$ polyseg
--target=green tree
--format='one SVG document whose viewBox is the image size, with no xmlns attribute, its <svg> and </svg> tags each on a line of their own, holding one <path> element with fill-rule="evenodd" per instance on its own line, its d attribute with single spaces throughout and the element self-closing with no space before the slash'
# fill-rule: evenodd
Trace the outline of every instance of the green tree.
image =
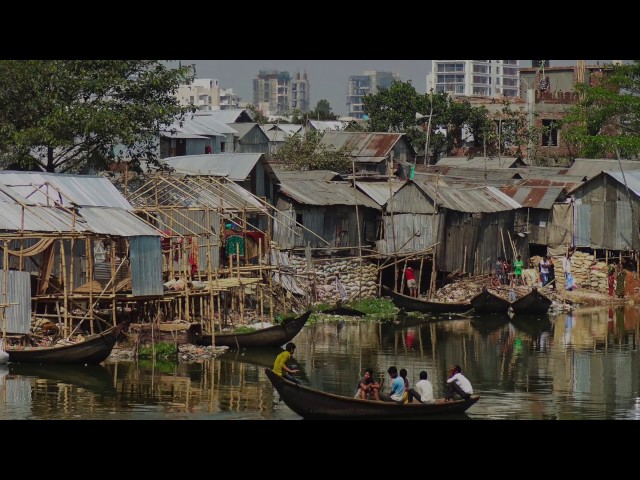
<svg viewBox="0 0 640 480">
<path fill-rule="evenodd" d="M 179 85 L 192 82 L 195 71 L 193 66 L 168 67 L 166 61 L 150 60 L 1 60 L 0 65 L 0 147 L 4 161 L 20 168 L 34 168 L 52 172 L 76 171 L 87 165 L 101 170 L 111 161 L 126 157 L 136 164 L 141 158 L 157 164 L 159 130 L 177 120 L 181 120 L 193 107 L 179 105 L 175 94 Z M 118 152 L 113 149 L 120 145 Z"/>
<path fill-rule="evenodd" d="M 562 137 L 572 149 L 573 155 L 588 158 L 615 157 L 617 152 L 624 158 L 633 158 L 640 155 L 640 60 L 635 60 L 631 63 L 620 65 L 607 65 L 603 67 L 603 75 L 600 81 L 593 84 L 576 84 L 575 89 L 579 95 L 579 102 L 566 110 L 566 116 L 561 123 Z"/>
<path fill-rule="evenodd" d="M 350 173 L 352 170 L 351 158 L 349 154 L 344 148 L 337 150 L 332 149 L 325 145 L 320 143 L 322 133 L 313 131 L 315 132 L 308 132 L 303 136 L 299 134 L 292 135 L 285 142 L 272 156 L 272 161 L 281 162 L 287 168 L 293 170 L 329 170 L 341 173 Z"/>
<path fill-rule="evenodd" d="M 314 111 L 310 112 L 309 117 L 316 120 L 325 121 L 336 121 L 339 117 L 333 113 L 329 102 L 325 99 L 322 99 L 317 102 L 316 107 Z"/>
<path fill-rule="evenodd" d="M 246 108 L 251 114 L 253 118 L 253 121 L 261 125 L 268 123 L 268 118 L 263 114 L 261 110 L 259 110 L 256 106 L 252 104 L 247 104 Z"/>
<path fill-rule="evenodd" d="M 416 113 L 428 114 L 430 106 L 427 96 L 419 94 L 412 85 L 410 81 L 406 82 L 394 81 L 388 89 L 382 88 L 375 94 L 368 94 L 363 97 L 363 111 L 368 117 L 368 130 L 372 132 L 396 132 L 405 133 L 416 151 L 420 150 L 421 146 L 425 145 L 426 134 L 416 121 Z"/>
</svg>

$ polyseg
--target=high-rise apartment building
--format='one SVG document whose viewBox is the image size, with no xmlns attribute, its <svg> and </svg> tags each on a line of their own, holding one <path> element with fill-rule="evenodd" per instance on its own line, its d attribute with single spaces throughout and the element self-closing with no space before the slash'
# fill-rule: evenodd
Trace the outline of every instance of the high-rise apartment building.
<svg viewBox="0 0 640 480">
<path fill-rule="evenodd" d="M 199 110 L 208 111 L 220 109 L 220 88 L 218 79 L 194 79 L 193 83 L 189 85 L 183 85 L 179 86 L 176 95 L 181 105 L 193 105 Z"/>
<path fill-rule="evenodd" d="M 465 96 L 496 96 L 517 97 L 519 93 L 519 60 L 432 60 L 432 69 L 426 78 L 427 93 L 433 88 L 433 92 L 446 92 L 452 95 Z"/>
<path fill-rule="evenodd" d="M 198 110 L 203 111 L 223 110 L 239 108 L 241 98 L 233 93 L 233 89 L 228 89 L 220 87 L 218 79 L 194 79 L 191 85 L 179 85 L 176 96 L 181 105 L 194 105 Z"/>
<path fill-rule="evenodd" d="M 347 100 L 346 104 L 347 110 L 347 116 L 359 119 L 363 119 L 365 115 L 363 109 L 363 96 L 369 94 L 376 94 L 382 88 L 389 88 L 393 81 L 400 81 L 399 74 L 394 72 L 372 71 L 364 71 L 362 75 L 354 75 L 349 77 L 347 91 Z"/>
<path fill-rule="evenodd" d="M 253 81 L 253 103 L 265 115 L 290 115 L 296 108 L 302 112 L 308 112 L 310 108 L 310 82 L 306 72 L 302 74 L 296 73 L 292 76 L 287 72 L 261 70 L 257 76 Z"/>
</svg>

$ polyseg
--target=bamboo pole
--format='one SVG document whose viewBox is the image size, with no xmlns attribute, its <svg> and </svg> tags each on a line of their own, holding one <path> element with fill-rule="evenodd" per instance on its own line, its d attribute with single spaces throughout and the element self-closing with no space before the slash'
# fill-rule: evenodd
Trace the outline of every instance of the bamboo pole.
<svg viewBox="0 0 640 480">
<path fill-rule="evenodd" d="M 399 293 L 403 293 L 404 291 L 405 274 L 407 266 L 407 260 L 405 257 L 404 266 L 402 272 L 401 280 L 400 285 L 400 290 L 398 290 Z"/>
<path fill-rule="evenodd" d="M 500 231 L 500 236 L 502 244 L 504 257 L 506 259 L 507 257 L 505 243 L 504 241 L 503 230 L 501 226 Z M 476 253 L 477 255 L 477 250 Z M 475 268 L 475 263 L 474 266 Z"/>
<path fill-rule="evenodd" d="M 241 282 L 240 273 L 240 268 L 239 261 L 237 263 L 238 268 L 237 269 L 237 278 L 239 286 L 238 293 L 238 297 L 240 316 L 240 324 L 244 324 L 244 287 Z M 239 259 L 240 251 L 239 245 L 237 242 L 236 247 L 237 258 Z M 247 250 L 245 244 L 245 255 Z"/>
<path fill-rule="evenodd" d="M 435 296 L 436 282 L 437 274 L 436 251 L 435 249 L 432 256 L 432 267 L 430 283 L 429 292 L 429 298 L 433 298 Z"/>
<path fill-rule="evenodd" d="M 467 251 L 467 247 L 465 244 L 464 248 L 463 261 L 463 272 L 462 270 L 463 275 L 466 274 L 466 263 Z"/>
<path fill-rule="evenodd" d="M 116 293 L 115 286 L 116 288 L 116 277 L 117 271 L 115 268 L 115 255 L 116 257 L 115 241 L 112 239 L 110 239 L 110 248 L 111 256 L 110 254 L 111 276 L 111 281 L 112 297 L 111 301 L 112 309 L 112 322 L 114 326 L 117 324 L 116 316 L 117 317 Z"/>
<path fill-rule="evenodd" d="M 8 303 L 8 283 L 9 259 L 9 241 L 5 239 L 4 243 L 3 260 L 2 283 L 2 304 L 5 305 Z M 3 339 L 6 338 L 6 310 L 3 306 L 2 310 L 3 324 Z"/>
<path fill-rule="evenodd" d="M 60 277 L 63 287 L 63 299 L 64 313 L 63 317 L 64 329 L 65 337 L 71 331 L 71 327 L 67 323 L 70 322 L 68 309 L 68 284 L 66 276 L 66 261 L 64 245 L 64 240 L 60 239 Z"/>
<path fill-rule="evenodd" d="M 89 286 L 89 294 L 90 330 L 91 334 L 94 334 L 94 324 L 95 320 L 94 316 L 93 295 L 93 256 L 92 239 L 89 237 L 87 237 L 85 243 L 86 254 L 87 262 L 87 279 Z"/>
<path fill-rule="evenodd" d="M 188 258 L 189 257 L 187 247 L 190 251 L 190 245 L 188 248 L 187 244 L 186 237 L 182 243 L 182 262 L 183 276 L 184 286 L 185 304 L 184 319 L 187 321 L 191 321 L 191 300 L 190 289 L 188 285 L 188 278 L 190 278 L 190 267 L 189 263 Z M 192 237 L 190 240 L 193 241 Z"/>
<path fill-rule="evenodd" d="M 420 271 L 418 279 L 418 297 L 420 296 L 421 292 L 421 281 L 423 269 L 424 259 L 424 255 L 422 255 L 420 263 Z"/>
<path fill-rule="evenodd" d="M 209 315 L 211 335 L 211 345 L 215 346 L 215 319 L 214 298 L 212 284 L 211 240 L 211 213 L 209 207 L 206 207 L 207 241 L 206 251 L 207 271 L 207 287 L 209 291 Z"/>
</svg>

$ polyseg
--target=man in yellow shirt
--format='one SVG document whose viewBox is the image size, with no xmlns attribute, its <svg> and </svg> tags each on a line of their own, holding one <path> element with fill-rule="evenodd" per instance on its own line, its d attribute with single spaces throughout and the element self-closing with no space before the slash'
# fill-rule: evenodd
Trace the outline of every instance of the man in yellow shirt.
<svg viewBox="0 0 640 480">
<path fill-rule="evenodd" d="M 287 367 L 286 363 L 292 356 L 296 348 L 296 344 L 289 342 L 285 347 L 285 351 L 282 352 L 276 357 L 273 368 L 273 372 L 278 375 L 288 380 L 301 385 L 301 382 L 291 375 L 300 371 L 296 369 L 291 369 Z"/>
</svg>

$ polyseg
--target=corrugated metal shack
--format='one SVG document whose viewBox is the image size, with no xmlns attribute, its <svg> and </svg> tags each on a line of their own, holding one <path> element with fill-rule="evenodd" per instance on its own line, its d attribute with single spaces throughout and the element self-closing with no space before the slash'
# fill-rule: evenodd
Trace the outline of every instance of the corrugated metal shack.
<svg viewBox="0 0 640 480">
<path fill-rule="evenodd" d="M 273 239 L 280 249 L 306 247 L 308 242 L 312 248 L 321 247 L 332 248 L 357 247 L 361 245 L 372 244 L 376 239 L 376 218 L 381 209 L 378 204 L 347 182 L 334 182 L 307 180 L 285 180 L 280 184 L 275 216 Z"/>
<path fill-rule="evenodd" d="M 638 229 L 640 210 L 640 170 L 624 171 L 624 178 L 619 169 L 602 172 L 567 194 L 575 197 L 573 217 L 574 234 L 574 244 L 578 247 L 587 247 L 595 249 L 618 250 L 638 250 L 640 246 L 639 233 Z"/>
<path fill-rule="evenodd" d="M 175 157 L 164 159 L 163 163 L 173 168 L 175 173 L 190 175 L 210 175 L 218 177 L 226 177 L 258 197 L 263 197 L 272 204 L 276 178 L 270 166 L 266 161 L 264 154 L 254 153 L 225 153 L 221 154 L 191 155 Z"/>
<path fill-rule="evenodd" d="M 494 259 L 503 255 L 503 243 L 509 245 L 508 232 L 513 232 L 515 212 L 521 205 L 494 187 L 480 187 L 459 189 L 443 186 L 438 182 L 425 182 L 417 180 L 407 182 L 388 202 L 384 212 L 384 241 L 379 242 L 379 249 L 388 254 L 406 254 L 420 252 L 436 244 L 436 263 L 438 270 L 448 272 L 458 271 L 473 274 L 490 273 Z"/>
<path fill-rule="evenodd" d="M 268 158 L 269 150 L 269 139 L 267 136 L 257 123 L 239 123 L 229 125 L 238 133 L 234 137 L 234 153 L 264 153 Z"/>
<path fill-rule="evenodd" d="M 326 131 L 320 142 L 322 146 L 337 150 L 343 148 L 350 153 L 354 161 L 356 173 L 362 175 L 388 175 L 390 171 L 395 171 L 398 163 L 413 163 L 417 154 L 404 134 L 400 133 L 358 132 Z"/>
<path fill-rule="evenodd" d="M 555 202 L 562 202 L 566 199 L 565 188 L 558 186 L 534 186 L 531 180 L 528 186 L 521 186 L 501 187 L 501 191 L 522 205 L 522 209 L 516 211 L 514 230 L 510 233 L 524 258 L 528 257 L 529 244 L 549 245 L 549 231 L 556 227 L 552 222 L 552 213 Z"/>
<path fill-rule="evenodd" d="M 8 281 L 16 280 L 17 284 L 6 286 L 15 298 L 21 298 L 25 303 L 10 308 L 8 329 L 13 333 L 28 333 L 31 323 L 31 310 L 39 317 L 49 318 L 58 322 L 62 333 L 68 335 L 79 322 L 87 319 L 92 332 L 98 310 L 107 309 L 115 321 L 118 306 L 124 308 L 125 303 L 162 295 L 160 232 L 144 222 L 133 213 L 133 208 L 106 178 L 99 176 L 69 175 L 46 173 L 1 171 L 0 176 L 0 235 L 4 253 L 1 262 L 3 273 L 9 269 L 28 274 L 31 281 L 25 283 L 23 276 L 7 276 Z M 7 300 L 7 290 L 3 290 L 3 298 Z"/>
</svg>

